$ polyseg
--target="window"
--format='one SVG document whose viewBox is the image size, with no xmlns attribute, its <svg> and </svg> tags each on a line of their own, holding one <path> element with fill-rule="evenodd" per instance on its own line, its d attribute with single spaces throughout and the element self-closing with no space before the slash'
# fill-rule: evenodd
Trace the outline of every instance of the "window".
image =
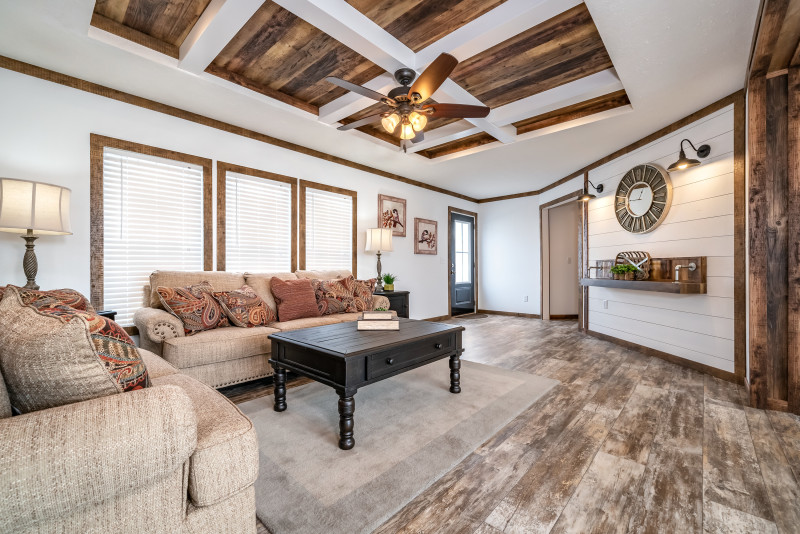
<svg viewBox="0 0 800 534">
<path fill-rule="evenodd" d="M 253 169 L 218 162 L 217 181 L 218 188 L 217 269 L 238 272 L 290 272 L 296 269 L 296 207 L 297 192 L 296 179 Z"/>
<path fill-rule="evenodd" d="M 300 247 L 300 268 L 311 270 L 346 269 L 356 273 L 356 226 L 355 221 L 357 205 L 357 192 L 300 180 L 300 214 L 301 226 Z"/>
<path fill-rule="evenodd" d="M 155 270 L 177 270 L 194 271 L 211 269 L 210 233 L 204 223 L 210 211 L 210 160 L 92 135 L 92 302 L 100 308 L 117 311 L 116 321 L 125 326 L 133 326 L 133 313 L 143 305 L 143 288 L 149 281 L 149 274 Z"/>
<path fill-rule="evenodd" d="M 464 221 L 455 221 L 455 283 L 467 283 L 471 282 L 472 276 L 470 243 L 471 224 Z"/>
</svg>

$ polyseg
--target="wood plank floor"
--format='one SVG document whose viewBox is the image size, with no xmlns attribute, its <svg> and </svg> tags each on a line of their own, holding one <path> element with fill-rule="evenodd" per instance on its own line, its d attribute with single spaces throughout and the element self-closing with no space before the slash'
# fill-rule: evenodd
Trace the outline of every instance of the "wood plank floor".
<svg viewBox="0 0 800 534">
<path fill-rule="evenodd" d="M 800 417 L 745 407 L 744 388 L 577 332 L 575 323 L 490 315 L 485 318 L 451 320 L 466 327 L 464 334 L 465 359 L 557 379 L 562 382 L 375 531 L 381 533 L 435 533 L 656 532 L 680 533 L 689 532 L 800 532 Z M 236 401 L 271 393 L 271 388 L 265 383 L 229 393 Z M 268 531 L 258 522 L 259 534 Z"/>
</svg>

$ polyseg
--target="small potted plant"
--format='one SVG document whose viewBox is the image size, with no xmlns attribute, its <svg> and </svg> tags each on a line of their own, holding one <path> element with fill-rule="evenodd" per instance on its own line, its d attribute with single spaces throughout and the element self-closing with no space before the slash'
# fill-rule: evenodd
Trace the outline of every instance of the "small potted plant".
<svg viewBox="0 0 800 534">
<path fill-rule="evenodd" d="M 635 273 L 638 269 L 634 266 L 629 264 L 617 264 L 612 267 L 611 270 L 616 280 L 635 280 Z"/>
<path fill-rule="evenodd" d="M 382 277 L 384 284 L 384 291 L 394 291 L 394 282 L 397 278 L 396 276 L 390 273 L 385 273 Z"/>
</svg>

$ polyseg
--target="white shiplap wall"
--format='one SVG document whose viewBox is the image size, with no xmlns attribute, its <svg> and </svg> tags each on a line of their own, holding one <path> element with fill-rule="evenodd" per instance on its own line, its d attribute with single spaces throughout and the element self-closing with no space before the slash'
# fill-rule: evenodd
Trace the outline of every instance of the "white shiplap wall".
<svg viewBox="0 0 800 534">
<path fill-rule="evenodd" d="M 599 259 L 613 259 L 619 251 L 644 249 L 653 257 L 708 256 L 708 295 L 682 295 L 593 287 L 589 287 L 589 329 L 730 372 L 734 371 L 734 168 L 733 106 L 729 106 L 678 131 L 591 171 L 588 178 L 596 185 L 603 183 L 605 191 L 589 204 L 589 264 Z M 697 146 L 706 143 L 711 146 L 711 155 L 698 167 L 670 174 L 674 190 L 672 206 L 664 223 L 650 234 L 634 235 L 623 230 L 614 216 L 613 200 L 617 185 L 626 171 L 636 165 L 652 162 L 665 168 L 677 159 L 679 144 L 682 138 L 688 138 Z M 686 155 L 695 157 L 690 149 Z"/>
</svg>

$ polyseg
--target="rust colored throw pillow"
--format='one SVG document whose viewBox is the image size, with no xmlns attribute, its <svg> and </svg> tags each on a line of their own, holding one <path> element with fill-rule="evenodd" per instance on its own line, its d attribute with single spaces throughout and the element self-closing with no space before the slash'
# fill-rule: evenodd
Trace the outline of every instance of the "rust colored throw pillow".
<svg viewBox="0 0 800 534">
<path fill-rule="evenodd" d="M 373 295 L 377 280 L 376 278 L 365 280 L 354 280 L 354 300 L 356 305 L 357 311 L 371 311 L 373 308 Z"/>
<path fill-rule="evenodd" d="M 229 325 L 228 319 L 220 305 L 213 296 L 213 289 L 207 281 L 202 283 L 180 288 L 157 287 L 157 291 L 162 304 L 166 310 L 180 319 L 184 327 L 185 335 L 189 336 L 199 332 Z"/>
<path fill-rule="evenodd" d="M 317 305 L 321 315 L 354 312 L 358 311 L 353 292 L 355 281 L 353 275 L 345 278 L 328 280 L 312 280 L 312 285 L 314 289 Z"/>
<path fill-rule="evenodd" d="M 271 279 L 270 287 L 277 304 L 279 321 L 283 322 L 308 317 L 316 317 L 320 316 L 320 311 L 317 306 L 314 290 L 310 279 L 284 280 L 275 277 Z"/>
<path fill-rule="evenodd" d="M 25 413 L 143 388 L 150 386 L 146 367 L 130 337 L 116 322 L 86 311 L 78 310 L 61 304 L 50 298 L 31 298 L 30 290 L 8 286 L 0 306 L 0 369 L 6 384 L 11 402 L 20 412 Z"/>
<path fill-rule="evenodd" d="M 95 309 L 90 303 L 88 299 L 78 291 L 71 289 L 59 289 L 43 291 L 22 288 L 18 288 L 20 296 L 23 300 L 24 305 L 28 305 L 40 300 L 51 299 L 60 304 L 81 311 L 86 311 L 91 313 L 95 313 Z M 2 294 L 0 291 L 0 298 Z"/>
<path fill-rule="evenodd" d="M 277 320 L 275 313 L 255 292 L 251 287 L 244 285 L 240 289 L 226 292 L 214 292 L 214 296 L 221 306 L 231 323 L 238 327 L 244 327 L 265 326 Z"/>
</svg>

